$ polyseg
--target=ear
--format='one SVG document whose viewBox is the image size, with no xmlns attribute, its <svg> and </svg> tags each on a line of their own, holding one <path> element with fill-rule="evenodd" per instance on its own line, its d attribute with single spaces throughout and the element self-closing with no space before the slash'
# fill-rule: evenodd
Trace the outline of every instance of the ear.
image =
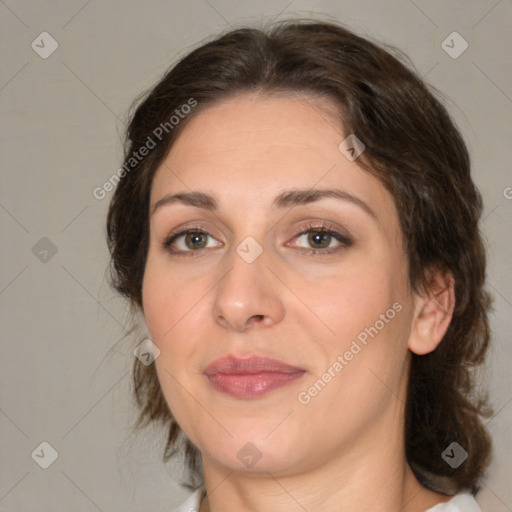
<svg viewBox="0 0 512 512">
<path fill-rule="evenodd" d="M 408 346 L 409 350 L 418 355 L 424 355 L 435 350 L 443 338 L 451 322 L 455 304 L 455 281 L 451 273 L 444 271 L 436 270 L 430 272 L 428 289 L 423 293 L 415 294 L 414 299 L 415 306 Z"/>
</svg>

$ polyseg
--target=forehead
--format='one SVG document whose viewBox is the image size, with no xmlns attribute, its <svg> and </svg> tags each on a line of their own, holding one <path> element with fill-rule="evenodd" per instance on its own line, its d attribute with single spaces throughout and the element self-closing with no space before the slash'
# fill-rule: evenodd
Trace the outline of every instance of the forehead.
<svg viewBox="0 0 512 512">
<path fill-rule="evenodd" d="M 336 113 L 332 106 L 315 98 L 303 96 L 280 95 L 266 96 L 254 93 L 246 93 L 222 101 L 206 108 L 194 116 L 173 145 L 168 159 L 178 171 L 184 164 L 190 169 L 213 156 L 217 160 L 229 160 L 231 168 L 238 166 L 249 168 L 252 160 L 264 161 L 276 158 L 279 163 L 285 160 L 293 162 L 305 156 L 312 160 L 333 162 L 332 156 L 340 141 L 341 128 L 334 118 Z"/>
<path fill-rule="evenodd" d="M 221 209 L 224 202 L 227 206 L 247 209 L 249 205 L 270 205 L 279 192 L 293 188 L 340 188 L 372 205 L 380 217 L 396 215 L 393 198 L 377 179 L 359 167 L 356 162 L 348 160 L 338 147 L 348 134 L 344 133 L 339 112 L 324 100 L 308 96 L 279 95 L 267 96 L 251 93 L 237 96 L 214 104 L 196 113 L 181 133 L 154 177 L 151 196 L 152 205 L 164 194 L 199 190 L 218 196 Z"/>
</svg>

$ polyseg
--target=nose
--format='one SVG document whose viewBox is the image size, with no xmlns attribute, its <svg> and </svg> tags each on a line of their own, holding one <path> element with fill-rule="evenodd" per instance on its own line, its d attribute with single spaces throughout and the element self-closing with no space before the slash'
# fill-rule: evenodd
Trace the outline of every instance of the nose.
<svg viewBox="0 0 512 512">
<path fill-rule="evenodd" d="M 284 305 L 281 298 L 283 291 L 282 285 L 270 269 L 270 262 L 264 250 L 256 260 L 250 263 L 244 260 L 234 249 L 226 264 L 227 271 L 216 287 L 212 311 L 215 321 L 226 329 L 241 332 L 251 328 L 262 328 L 269 327 L 281 321 L 284 316 Z"/>
</svg>

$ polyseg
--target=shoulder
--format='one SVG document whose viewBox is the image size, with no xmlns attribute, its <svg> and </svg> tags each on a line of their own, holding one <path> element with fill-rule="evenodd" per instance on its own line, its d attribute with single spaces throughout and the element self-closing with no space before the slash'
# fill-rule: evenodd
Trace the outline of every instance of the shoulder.
<svg viewBox="0 0 512 512">
<path fill-rule="evenodd" d="M 437 505 L 424 512 L 482 512 L 480 507 L 472 495 L 468 493 L 461 493 L 456 495 L 450 500 L 448 502 Z"/>
<path fill-rule="evenodd" d="M 201 502 L 204 494 L 204 486 L 200 486 L 180 505 L 172 510 L 171 512 L 198 512 L 200 507 Z"/>
</svg>

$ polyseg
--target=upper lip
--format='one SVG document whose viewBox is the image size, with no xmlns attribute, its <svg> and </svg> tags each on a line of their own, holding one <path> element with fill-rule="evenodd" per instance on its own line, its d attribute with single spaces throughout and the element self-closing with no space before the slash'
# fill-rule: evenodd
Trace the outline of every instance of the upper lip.
<svg viewBox="0 0 512 512">
<path fill-rule="evenodd" d="M 240 358 L 230 355 L 214 361 L 207 366 L 204 371 L 205 375 L 210 376 L 218 373 L 229 374 L 255 374 L 265 372 L 296 373 L 305 371 L 303 369 L 289 365 L 281 361 L 267 357 L 257 356 L 251 356 L 247 358 Z"/>
</svg>

